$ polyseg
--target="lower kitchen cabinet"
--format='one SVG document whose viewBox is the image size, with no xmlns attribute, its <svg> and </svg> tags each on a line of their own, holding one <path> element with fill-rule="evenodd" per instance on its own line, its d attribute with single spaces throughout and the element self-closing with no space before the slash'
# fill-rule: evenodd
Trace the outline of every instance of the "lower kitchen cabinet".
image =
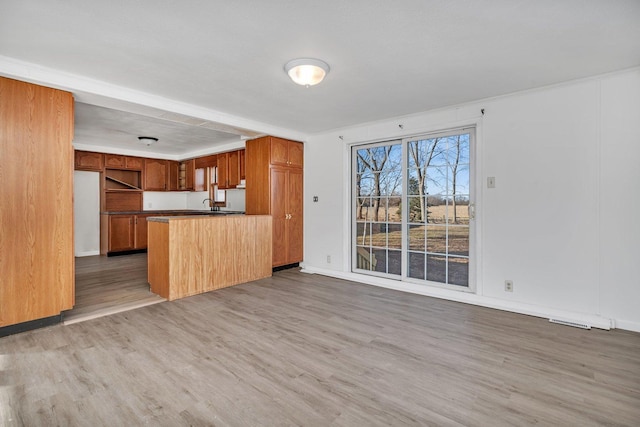
<svg viewBox="0 0 640 427">
<path fill-rule="evenodd" d="M 148 234 L 147 227 L 147 219 L 148 215 L 136 215 L 134 221 L 135 230 L 134 249 L 147 249 L 147 238 Z"/>
<path fill-rule="evenodd" d="M 119 215 L 107 215 L 103 214 L 101 217 L 101 255 L 126 251 L 147 249 L 147 215 L 129 215 L 125 214 Z"/>
</svg>

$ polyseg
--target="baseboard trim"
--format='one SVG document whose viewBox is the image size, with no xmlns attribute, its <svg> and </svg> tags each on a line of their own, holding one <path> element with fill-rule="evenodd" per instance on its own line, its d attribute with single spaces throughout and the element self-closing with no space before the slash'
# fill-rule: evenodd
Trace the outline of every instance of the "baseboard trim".
<svg viewBox="0 0 640 427">
<path fill-rule="evenodd" d="M 100 255 L 100 251 L 98 250 L 94 250 L 96 251 L 91 251 L 79 252 L 75 254 L 75 257 L 83 257 Z"/>
<path fill-rule="evenodd" d="M 323 275 L 375 286 L 437 298 L 501 310 L 543 318 L 561 318 L 580 323 L 587 323 L 595 328 L 607 330 L 614 328 L 612 319 L 595 315 L 580 313 L 509 301 L 478 295 L 467 292 L 462 292 L 410 283 L 365 275 L 318 268 L 304 265 L 302 271 L 306 273 Z M 625 330 L 629 322 L 616 325 Z"/>
<path fill-rule="evenodd" d="M 617 328 L 640 333 L 640 323 L 636 322 L 615 319 L 614 322 L 614 327 Z"/>
<path fill-rule="evenodd" d="M 16 334 L 57 324 L 62 322 L 62 314 L 58 315 L 29 321 L 3 327 L 0 328 L 0 337 L 3 337 Z"/>
</svg>

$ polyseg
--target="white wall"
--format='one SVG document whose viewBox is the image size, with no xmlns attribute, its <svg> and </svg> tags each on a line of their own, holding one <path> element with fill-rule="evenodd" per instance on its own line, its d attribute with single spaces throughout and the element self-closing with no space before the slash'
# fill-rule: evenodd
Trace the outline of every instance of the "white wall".
<svg viewBox="0 0 640 427">
<path fill-rule="evenodd" d="M 640 136 L 635 130 L 640 120 L 640 70 L 634 70 L 511 95 L 446 109 L 367 124 L 311 137 L 305 145 L 305 269 L 398 289 L 547 317 L 559 317 L 587 322 L 600 327 L 614 326 L 640 331 L 640 282 L 637 264 L 640 227 L 634 217 L 640 208 L 640 169 L 634 164 L 640 156 Z M 354 143 L 389 139 L 470 124 L 477 125 L 477 237 L 476 294 L 471 294 L 366 277 L 349 273 L 349 147 Z M 485 189 L 486 176 L 496 176 L 496 189 Z M 514 293 L 504 292 L 504 279 L 514 280 Z M 319 196 L 319 203 L 311 202 L 314 195 Z M 331 255 L 333 263 L 327 264 L 327 255 Z"/>
<path fill-rule="evenodd" d="M 84 256 L 99 255 L 100 251 L 100 235 L 99 230 L 100 216 L 99 212 L 100 206 L 100 175 L 98 172 L 74 171 L 74 248 L 75 256 L 80 257 Z"/>
<path fill-rule="evenodd" d="M 171 210 L 186 209 L 187 199 L 187 192 L 155 192 L 145 191 L 143 194 L 143 210 Z"/>
<path fill-rule="evenodd" d="M 231 189 L 226 191 L 227 206 L 220 209 L 224 211 L 238 211 L 245 212 L 245 189 Z M 207 190 L 200 192 L 188 192 L 186 209 L 201 210 L 208 210 L 209 208 L 208 204 L 203 204 L 202 201 L 209 197 Z"/>
</svg>

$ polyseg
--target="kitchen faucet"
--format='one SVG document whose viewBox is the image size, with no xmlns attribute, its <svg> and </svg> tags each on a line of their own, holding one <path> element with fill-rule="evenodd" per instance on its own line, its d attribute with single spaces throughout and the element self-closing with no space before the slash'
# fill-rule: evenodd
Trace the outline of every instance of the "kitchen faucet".
<svg viewBox="0 0 640 427">
<path fill-rule="evenodd" d="M 207 201 L 211 202 L 210 203 L 211 211 L 218 211 L 219 209 L 219 207 L 215 205 L 215 201 L 214 200 L 210 198 L 205 198 L 202 203 L 204 204 Z"/>
</svg>

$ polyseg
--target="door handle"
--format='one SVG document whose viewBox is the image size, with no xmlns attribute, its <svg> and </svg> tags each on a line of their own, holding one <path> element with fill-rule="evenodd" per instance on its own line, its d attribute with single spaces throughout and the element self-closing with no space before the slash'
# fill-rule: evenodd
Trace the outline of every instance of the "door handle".
<svg viewBox="0 0 640 427">
<path fill-rule="evenodd" d="M 471 203 L 468 206 L 468 213 L 469 217 L 471 220 L 475 219 L 475 204 Z"/>
</svg>

